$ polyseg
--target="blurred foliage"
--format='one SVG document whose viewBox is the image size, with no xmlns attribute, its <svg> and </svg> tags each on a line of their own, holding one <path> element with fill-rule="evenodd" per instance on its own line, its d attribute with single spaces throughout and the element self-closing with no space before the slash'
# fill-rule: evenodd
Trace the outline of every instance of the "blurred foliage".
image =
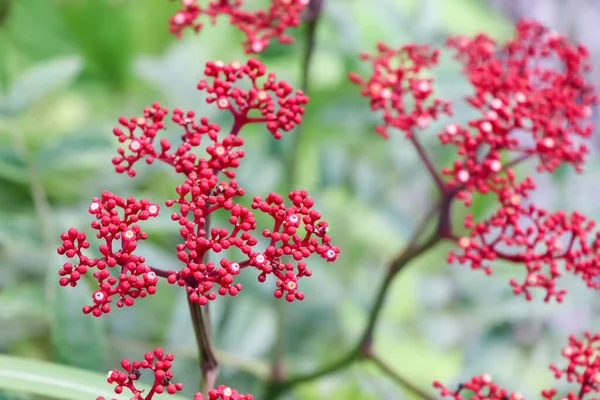
<svg viewBox="0 0 600 400">
<path fill-rule="evenodd" d="M 88 202 L 106 188 L 123 196 L 144 196 L 161 203 L 172 195 L 178 178 L 160 164 L 141 168 L 135 180 L 115 174 L 111 163 L 117 144 L 110 132 L 120 115 L 139 115 L 143 107 L 158 99 L 166 106 L 193 109 L 226 127 L 231 122 L 194 89 L 207 60 L 242 60 L 240 36 L 223 21 L 178 41 L 167 32 L 167 19 L 178 7 L 168 0 L 0 0 L 0 351 L 9 355 L 49 361 L 98 372 L 117 366 L 122 357 L 137 357 L 159 344 L 176 355 L 175 372 L 189 396 L 199 383 L 194 338 L 183 291 L 162 284 L 157 294 L 97 320 L 81 313 L 79 308 L 89 302 L 93 289 L 84 283 L 75 289 L 59 289 L 57 270 L 64 261 L 54 253 L 61 233 L 70 227 L 89 228 Z M 301 282 L 307 300 L 285 306 L 286 370 L 308 371 L 343 354 L 356 340 L 388 261 L 400 250 L 432 199 L 432 184 L 410 146 L 399 134 L 386 143 L 372 132 L 378 118 L 345 77 L 350 70 L 365 71 L 356 54 L 374 50 L 377 40 L 396 45 L 414 41 L 441 45 L 448 34 L 485 31 L 501 40 L 511 34 L 511 25 L 478 0 L 369 0 L 327 0 L 319 30 L 311 76 L 311 98 L 302 129 L 295 186 L 309 190 L 331 226 L 331 234 L 343 253 L 334 265 L 311 260 L 314 276 Z M 434 379 L 457 381 L 472 373 L 489 372 L 505 384 L 530 396 L 553 380 L 546 364 L 557 361 L 567 334 L 599 326 L 593 293 L 574 289 L 560 308 L 537 301 L 530 303 L 511 295 L 508 278 L 521 273 L 520 266 L 496 264 L 493 278 L 445 263 L 448 246 L 442 245 L 415 261 L 395 282 L 376 336 L 376 347 L 388 363 L 426 389 Z M 260 380 L 268 371 L 268 360 L 276 334 L 276 304 L 270 284 L 259 285 L 250 270 L 241 277 L 244 289 L 235 299 L 221 298 L 213 306 L 216 342 L 223 364 L 220 379 L 245 392 L 260 394 Z M 245 128 L 246 152 L 238 178 L 250 197 L 286 188 L 286 154 L 291 144 L 289 135 L 277 144 L 261 126 Z M 359 363 L 342 372 L 301 386 L 285 396 L 289 399 L 349 398 L 355 399 L 410 398 L 371 365 Z M 571 171 L 547 180 L 538 196 L 547 207 L 579 207 L 598 217 L 600 211 L 589 196 L 568 197 L 561 195 L 597 178 L 598 162 L 594 162 L 576 184 Z M 179 231 L 166 214 L 142 227 L 149 232 L 149 240 L 139 247 L 152 264 L 168 267 L 178 262 L 173 254 Z M 298 86 L 304 36 L 300 27 L 294 45 L 274 45 L 261 56 L 272 72 Z M 470 112 L 461 99 L 471 89 L 446 53 L 435 75 L 439 96 L 455 101 L 456 121 L 466 121 Z M 447 120 L 434 124 L 423 138 L 439 166 L 451 163 L 453 152 L 438 145 L 435 133 Z M 490 211 L 489 199 L 477 199 L 472 211 L 481 216 Z M 20 393 L 0 391 L 0 399 L 26 399 Z M 457 206 L 454 217 L 457 225 L 466 211 Z"/>
</svg>

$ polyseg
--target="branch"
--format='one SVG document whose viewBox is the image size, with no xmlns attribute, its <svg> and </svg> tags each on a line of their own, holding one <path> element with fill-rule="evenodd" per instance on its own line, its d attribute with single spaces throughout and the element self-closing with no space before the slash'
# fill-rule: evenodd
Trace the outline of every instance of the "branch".
<svg viewBox="0 0 600 400">
<path fill-rule="evenodd" d="M 358 343 L 339 360 L 309 373 L 299 374 L 283 379 L 272 379 L 266 382 L 266 390 L 262 400 L 275 400 L 279 395 L 295 386 L 324 376 L 338 371 L 350 365 L 361 358 L 368 358 L 371 352 L 373 333 L 382 310 L 384 301 L 394 278 L 412 261 L 423 253 L 432 248 L 446 236 L 441 235 L 441 230 L 449 219 L 451 201 L 454 197 L 454 193 L 446 193 L 440 202 L 433 206 L 432 210 L 428 212 L 404 250 L 389 264 L 387 273 L 377 291 L 377 295 L 366 325 Z M 418 244 L 419 238 L 429 222 L 436 214 L 440 215 L 436 230 L 422 243 Z"/>
<path fill-rule="evenodd" d="M 442 238 L 436 230 L 422 245 L 413 247 L 409 246 L 389 265 L 387 273 L 381 285 L 376 292 L 377 296 L 361 339 L 359 347 L 362 349 L 371 345 L 373 338 L 373 332 L 375 328 L 382 310 L 384 301 L 391 285 L 396 275 L 415 258 L 435 246 Z"/>
<path fill-rule="evenodd" d="M 188 296 L 188 302 L 200 358 L 200 366 L 202 373 L 202 390 L 205 394 L 210 390 L 214 389 L 218 372 L 218 362 L 215 355 L 210 338 L 209 326 L 201 307 L 198 303 L 190 301 Z"/>
<path fill-rule="evenodd" d="M 300 384 L 331 374 L 348 366 L 354 362 L 358 357 L 360 353 L 357 348 L 349 352 L 349 353 L 339 360 L 331 364 L 327 365 L 308 373 L 292 376 L 286 379 L 274 380 L 272 379 L 267 381 L 265 393 L 262 397 L 263 400 L 272 400 L 277 398 L 282 393 L 290 389 L 294 386 Z"/>
<path fill-rule="evenodd" d="M 309 82 L 310 70 L 316 43 L 316 30 L 319 22 L 324 0 L 313 0 L 309 3 L 308 10 L 306 17 L 307 21 L 305 35 L 305 44 L 301 64 L 301 90 L 308 94 L 309 90 Z M 295 181 L 298 165 L 297 167 L 298 154 L 300 147 L 300 142 L 302 130 L 302 123 L 296 129 L 291 136 L 291 141 L 288 159 L 288 165 L 286 178 L 290 185 Z"/>
<path fill-rule="evenodd" d="M 432 161 L 429 157 L 426 151 L 414 133 L 409 136 L 409 139 L 415 147 L 418 153 L 420 158 L 425 165 L 430 174 L 434 180 L 437 187 L 443 194 L 446 190 L 446 186 L 434 165 Z"/>
<path fill-rule="evenodd" d="M 374 353 L 370 353 L 367 358 L 375 363 L 381 370 L 383 372 L 400 386 L 404 388 L 423 399 L 430 400 L 436 400 L 434 397 L 412 383 L 395 371 L 386 363 Z"/>
</svg>

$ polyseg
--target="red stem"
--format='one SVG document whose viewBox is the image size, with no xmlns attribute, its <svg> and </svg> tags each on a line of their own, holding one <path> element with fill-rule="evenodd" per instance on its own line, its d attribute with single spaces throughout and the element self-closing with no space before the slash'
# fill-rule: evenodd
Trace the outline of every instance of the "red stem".
<svg viewBox="0 0 600 400">
<path fill-rule="evenodd" d="M 434 180 L 440 192 L 444 193 L 448 191 L 447 185 L 443 181 L 442 179 L 430 158 L 420 142 L 414 133 L 410 133 L 409 139 L 415 147 L 420 158 L 425 165 L 430 174 Z"/>
</svg>

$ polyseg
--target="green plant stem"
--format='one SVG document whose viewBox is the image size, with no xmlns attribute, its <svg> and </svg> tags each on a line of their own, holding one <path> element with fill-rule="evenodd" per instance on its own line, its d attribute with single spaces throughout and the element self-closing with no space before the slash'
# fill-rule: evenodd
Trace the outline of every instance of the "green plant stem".
<svg viewBox="0 0 600 400">
<path fill-rule="evenodd" d="M 376 327 L 380 314 L 383 310 L 383 304 L 390 287 L 398 273 L 414 259 L 435 246 L 442 238 L 436 231 L 423 243 L 418 246 L 409 246 L 395 259 L 390 264 L 386 275 L 377 291 L 377 295 L 360 343 L 360 348 L 370 347 L 373 340 L 373 333 Z"/>
<path fill-rule="evenodd" d="M 413 260 L 432 248 L 446 237 L 439 231 L 447 224 L 441 221 L 448 221 L 451 202 L 454 196 L 454 192 L 447 192 L 440 202 L 436 203 L 432 209 L 426 213 L 424 219 L 405 248 L 389 265 L 385 276 L 376 292 L 376 296 L 368 320 L 357 344 L 336 362 L 326 365 L 311 372 L 295 375 L 282 379 L 272 379 L 266 382 L 266 389 L 262 400 L 273 400 L 283 393 L 297 385 L 313 380 L 338 371 L 361 359 L 368 358 L 372 354 L 373 334 L 382 311 L 385 299 L 395 277 Z M 437 227 L 424 241 L 419 242 L 419 238 L 431 219 L 436 215 L 440 217 Z"/>
<path fill-rule="evenodd" d="M 383 372 L 400 386 L 423 399 L 428 400 L 435 400 L 435 397 L 434 397 L 417 386 L 395 371 L 384 361 L 375 354 L 373 353 L 368 355 L 368 359 L 375 363 L 380 369 Z"/>
<path fill-rule="evenodd" d="M 301 66 L 301 90 L 307 94 L 309 93 L 309 83 L 310 71 L 316 43 L 316 32 L 324 0 L 312 0 L 309 4 L 309 11 L 308 20 L 306 25 L 305 38 L 305 44 L 302 57 Z M 286 179 L 289 185 L 293 187 L 297 174 L 299 153 L 303 125 L 299 124 L 291 136 L 291 143 L 289 149 L 289 153 L 287 158 Z"/>
</svg>

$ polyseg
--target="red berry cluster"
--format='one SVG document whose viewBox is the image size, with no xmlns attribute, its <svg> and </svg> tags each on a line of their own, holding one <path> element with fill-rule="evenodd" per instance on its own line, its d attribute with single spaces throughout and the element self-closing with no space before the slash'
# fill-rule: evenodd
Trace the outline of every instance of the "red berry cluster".
<svg viewBox="0 0 600 400">
<path fill-rule="evenodd" d="M 249 394 L 241 394 L 236 390 L 224 385 L 220 385 L 214 390 L 209 391 L 208 396 L 208 400 L 253 400 L 253 396 Z M 205 400 L 201 393 L 197 393 L 193 400 Z"/>
<path fill-rule="evenodd" d="M 121 362 L 122 371 L 116 369 L 109 371 L 107 379 L 108 383 L 117 384 L 113 391 L 117 394 L 122 394 L 125 390 L 129 390 L 133 396 L 132 399 L 147 400 L 151 400 L 155 395 L 159 395 L 164 393 L 173 394 L 183 389 L 183 383 L 172 383 L 173 373 L 171 370 L 174 359 L 173 355 L 169 353 L 165 354 L 161 348 L 157 348 L 152 352 L 146 353 L 143 361 L 131 361 L 125 358 Z M 254 396 L 240 394 L 236 390 L 220 384 L 215 390 L 208 391 L 208 400 L 252 400 Z M 141 377 L 144 370 L 150 370 L 154 376 L 151 388 L 146 394 L 144 389 L 138 389 L 135 384 Z M 195 393 L 193 400 L 205 400 L 204 396 L 200 393 Z M 100 396 L 95 400 L 106 400 L 104 397 Z"/>
<path fill-rule="evenodd" d="M 231 112 L 235 119 L 229 134 L 221 140 L 219 134 L 221 128 L 204 117 L 198 119 L 193 111 L 174 110 L 171 120 L 183 130 L 180 144 L 175 148 L 167 138 L 157 139 L 158 132 L 165 129 L 164 120 L 170 111 L 157 102 L 144 110 L 143 117 L 121 118 L 113 133 L 124 146 L 118 149 L 119 155 L 112 160 L 117 172 L 135 176 L 134 164 L 143 159 L 149 164 L 157 160 L 165 162 L 185 177 L 185 181 L 176 187 L 177 197 L 166 202 L 167 207 L 179 206 L 178 212 L 172 212 L 171 219 L 179 224 L 183 242 L 177 246 L 177 257 L 185 266 L 177 270 L 164 270 L 147 266 L 143 257 L 132 254 L 139 240 L 147 237 L 134 222 L 158 215 L 159 207 L 146 201 L 125 200 L 105 191 L 101 200 L 95 199 L 89 211 L 98 218 L 91 226 L 99 231 L 98 237 L 107 241 L 99 248 L 102 258 L 88 259 L 81 251 L 90 246 L 82 233 L 73 228 L 63 235 L 64 242 L 58 252 L 71 258 L 79 256 L 78 266 L 66 263 L 60 271 L 62 285 L 74 285 L 89 267 L 95 267 L 100 288 L 94 295 L 95 306 L 83 308 L 85 312 L 98 316 L 109 311 L 111 296 L 120 295 L 118 306 L 133 304 L 133 299 L 154 293 L 158 276 L 166 278 L 169 283 L 185 287 L 191 301 L 204 305 L 219 294 L 235 296 L 243 287 L 233 280 L 242 268 L 251 266 L 259 271 L 258 281 L 263 282 L 270 273 L 277 278 L 274 296 L 288 301 L 301 300 L 305 297 L 298 289 L 297 279 L 313 274 L 303 260 L 315 253 L 328 261 L 335 261 L 340 249 L 331 244 L 327 222 L 322 220 L 319 212 L 313 209 L 314 202 L 306 191 L 294 191 L 288 195 L 292 205 L 286 206 L 283 197 L 271 192 L 264 201 L 256 196 L 250 208 L 269 215 L 273 220 L 273 229 L 263 229 L 262 234 L 270 242 L 265 249 L 257 249 L 258 239 L 252 234 L 257 228 L 256 218 L 249 208 L 238 204 L 238 198 L 246 193 L 233 178 L 244 152 L 241 148 L 245 141 L 237 135 L 246 123 L 263 122 L 275 138 L 281 138 L 281 131 L 288 131 L 300 122 L 308 97 L 299 91 L 292 95 L 294 89 L 284 81 L 278 82 L 271 73 L 260 87 L 256 81 L 267 74 L 264 64 L 252 58 L 245 65 L 238 63 L 207 62 L 205 72 L 213 83 L 202 80 L 197 87 L 210 93 L 207 101 Z M 216 253 L 237 247 L 242 259 L 233 261 L 223 258 L 217 263 L 203 262 L 208 251 Z M 206 228 L 209 215 L 218 211 L 228 213 L 231 228 Z M 252 88 L 246 91 L 232 84 L 245 77 L 252 82 Z M 206 157 L 197 156 L 196 150 L 207 136 L 210 143 L 204 147 Z M 111 276 L 107 267 L 121 266 L 119 278 Z M 113 239 L 121 239 L 121 249 L 113 248 Z M 115 206 L 124 209 L 126 215 L 119 217 Z M 255 117 L 247 115 L 254 109 L 262 115 Z"/>
<path fill-rule="evenodd" d="M 450 259 L 492 272 L 487 262 L 497 259 L 523 263 L 527 270 L 522 282 L 511 280 L 515 294 L 524 293 L 528 301 L 532 299 L 531 288 L 541 288 L 546 291 L 545 302 L 553 298 L 560 302 L 567 291 L 556 287 L 556 279 L 566 272 L 579 274 L 589 287 L 600 288 L 595 278 L 600 274 L 600 233 L 594 230 L 595 222 L 578 212 L 568 213 L 561 211 L 552 213 L 526 200 L 536 185 L 530 176 L 518 182 L 512 166 L 532 156 L 538 157 L 538 171 L 552 171 L 563 162 L 572 164 L 580 171 L 588 148 L 577 141 L 577 137 L 588 137 L 592 130 L 591 124 L 585 122 L 598 98 L 591 84 L 585 81 L 584 74 L 590 67 L 587 48 L 573 45 L 565 38 L 532 21 L 522 20 L 517 25 L 515 38 L 500 46 L 487 36 L 479 35 L 472 39 L 461 37 L 451 39 L 448 44 L 457 50 L 457 59 L 463 63 L 464 70 L 475 89 L 475 94 L 466 98 L 483 116 L 470 120 L 468 129 L 455 124 L 448 125 L 439 135 L 442 143 L 456 146 L 459 157 L 451 168 L 445 168 L 441 171 L 449 177 L 448 186 L 458 191 L 458 197 L 469 206 L 473 193 L 494 194 L 500 207 L 490 217 L 476 223 L 470 214 L 464 224 L 469 231 L 468 236 L 459 238 L 460 255 L 450 254 Z"/>
<path fill-rule="evenodd" d="M 440 390 L 440 394 L 444 397 L 451 397 L 457 400 L 462 400 L 467 398 L 473 400 L 523 400 L 524 398 L 521 394 L 517 392 L 509 394 L 507 390 L 501 387 L 492 381 L 492 377 L 488 374 L 485 374 L 473 377 L 467 382 L 458 386 L 457 390 L 452 390 L 446 387 L 438 381 L 434 381 L 433 385 Z M 465 396 L 465 392 L 469 392 L 469 396 Z"/>
<path fill-rule="evenodd" d="M 330 261 L 335 261 L 340 249 L 330 244 L 331 238 L 326 234 L 328 223 L 321 220 L 321 213 L 311 209 L 314 202 L 305 191 L 296 191 L 289 194 L 292 206 L 286 207 L 281 196 L 271 193 L 264 202 L 259 196 L 254 198 L 251 208 L 272 216 L 274 221 L 273 230 L 264 229 L 262 235 L 271 241 L 264 251 L 255 249 L 259 241 L 250 233 L 256 230 L 256 219 L 249 209 L 236 203 L 235 198 L 245 194 L 235 180 L 218 183 L 216 176 L 211 169 L 206 168 L 198 174 L 191 173 L 185 183 L 176 188 L 180 198 L 167 201 L 167 207 L 178 203 L 181 210 L 170 217 L 181 225 L 180 233 L 185 242 L 177 246 L 178 258 L 186 265 L 180 271 L 168 270 L 168 282 L 186 287 L 191 300 L 203 305 L 217 297 L 213 287 L 218 286 L 218 294 L 235 296 L 242 287 L 239 283 L 235 284 L 233 279 L 243 268 L 251 266 L 260 271 L 259 281 L 264 282 L 268 274 L 274 274 L 278 279 L 275 296 L 281 298 L 286 291 L 286 301 L 304 298 L 304 294 L 297 291 L 297 280 L 304 276 L 310 276 L 312 272 L 302 260 L 315 253 Z M 201 262 L 208 250 L 217 253 L 230 248 L 238 248 L 246 259 L 242 261 L 232 261 L 222 257 L 219 264 Z M 231 229 L 212 227 L 208 233 L 204 229 L 208 214 L 221 209 L 230 214 Z M 295 262 L 282 262 L 284 256 L 290 256 Z M 305 232 L 304 237 L 298 234 L 299 227 Z"/>
<path fill-rule="evenodd" d="M 265 65 L 257 59 L 252 58 L 244 65 L 238 62 L 227 64 L 219 61 L 207 63 L 204 73 L 212 82 L 202 79 L 198 85 L 198 90 L 206 90 L 209 95 L 207 99 L 209 103 L 215 102 L 220 109 L 226 109 L 231 111 L 238 125 L 249 123 L 266 123 L 267 128 L 276 139 L 280 139 L 283 131 L 289 131 L 296 125 L 300 123 L 305 110 L 304 105 L 308 103 L 308 97 L 300 90 L 295 92 L 292 86 L 285 81 L 277 81 L 274 73 L 267 74 Z M 240 79 L 249 79 L 253 86 L 248 90 L 233 85 Z M 256 81 L 260 78 L 264 78 L 264 83 L 260 84 Z M 249 114 L 258 114 L 253 116 Z"/>
<path fill-rule="evenodd" d="M 60 236 L 63 243 L 58 249 L 58 254 L 77 259 L 76 265 L 67 261 L 59 271 L 61 286 L 76 286 L 81 277 L 91 268 L 95 268 L 94 277 L 98 282 L 99 288 L 93 294 L 94 306 L 86 306 L 82 309 L 86 314 L 91 313 L 95 316 L 110 312 L 110 305 L 113 296 L 118 296 L 117 307 L 132 306 L 134 299 L 155 293 L 158 277 L 146 263 L 144 257 L 134 254 L 139 240 L 145 240 L 147 236 L 136 223 L 157 216 L 159 212 L 159 205 L 152 203 L 145 199 L 138 201 L 131 197 L 126 200 L 105 190 L 101 198 L 94 198 L 88 210 L 96 218 L 90 226 L 98 232 L 96 237 L 106 242 L 99 246 L 100 258 L 90 258 L 83 253 L 90 246 L 85 233 L 72 228 Z M 117 276 L 111 275 L 110 269 L 119 268 Z"/>
<path fill-rule="evenodd" d="M 453 37 L 447 42 L 474 88 L 474 93 L 466 99 L 480 114 L 464 127 L 456 123 L 449 124 L 437 135 L 443 144 L 454 146 L 458 156 L 451 167 L 440 168 L 445 181 L 438 176 L 439 169 L 425 157 L 443 195 L 449 202 L 456 197 L 470 207 L 474 194 L 493 195 L 499 208 L 488 218 L 478 222 L 469 214 L 463 223 L 468 232 L 464 237 L 455 237 L 449 230 L 442 235 L 457 240 L 460 250 L 450 253 L 449 262 L 456 260 L 491 274 L 490 262 L 499 259 L 522 263 L 526 266 L 526 274 L 521 282 L 513 278 L 511 282 L 515 293 L 532 299 L 531 288 L 542 288 L 546 293 L 545 300 L 562 300 L 566 290 L 556 287 L 556 279 L 566 272 L 577 274 L 591 287 L 600 288 L 597 278 L 600 273 L 600 233 L 594 230 L 595 223 L 580 213 L 550 212 L 529 202 L 531 192 L 536 186 L 532 178 L 518 179 L 512 167 L 534 156 L 538 158 L 538 171 L 552 171 L 563 163 L 572 164 L 580 172 L 588 148 L 579 141 L 590 136 L 593 127 L 586 121 L 599 98 L 591 85 L 584 78 L 590 67 L 588 50 L 583 46 L 571 44 L 566 38 L 532 21 L 522 20 L 516 26 L 516 36 L 503 45 L 498 45 L 483 33 L 473 38 Z M 440 113 L 451 114 L 448 102 L 432 97 L 432 79 L 419 77 L 437 64 L 438 52 L 425 46 L 408 45 L 396 50 L 380 43 L 377 56 L 362 54 L 362 58 L 372 62 L 372 75 L 366 79 L 353 72 L 348 77 L 361 86 L 361 94 L 369 98 L 372 110 L 383 110 L 383 124 L 377 127 L 377 133 L 389 137 L 388 128 L 393 127 L 403 131 L 411 139 L 415 128 L 427 128 L 429 119 L 435 119 Z M 410 110 L 405 104 L 414 104 Z"/>
<path fill-rule="evenodd" d="M 239 167 L 239 159 L 244 156 L 244 151 L 235 149 L 243 145 L 243 139 L 228 135 L 221 143 L 218 138 L 220 127 L 216 124 L 210 123 L 206 117 L 196 120 L 194 111 L 184 112 L 178 108 L 173 111 L 172 121 L 184 129 L 185 133 L 181 137 L 182 143 L 170 153 L 172 146 L 171 142 L 165 138 L 161 139 L 158 148 L 155 141 L 158 131 L 165 129 L 163 121 L 169 111 L 157 102 L 150 107 L 144 108 L 143 117 L 135 117 L 131 118 L 121 117 L 118 122 L 127 130 L 126 134 L 121 127 L 114 128 L 113 133 L 121 143 L 127 143 L 127 148 L 122 147 L 118 149 L 119 156 L 112 159 L 118 173 L 126 172 L 131 176 L 135 176 L 137 172 L 133 168 L 134 164 L 144 158 L 147 164 L 152 164 L 156 158 L 173 166 L 177 172 L 188 174 L 196 170 L 199 164 L 205 164 L 216 170 L 222 171 L 226 176 L 234 177 L 235 173 L 229 169 Z M 214 143 L 206 149 L 210 158 L 200 158 L 192 151 L 201 144 L 201 139 L 206 136 Z"/>
<path fill-rule="evenodd" d="M 372 73 L 367 80 L 355 72 L 350 72 L 349 79 L 361 87 L 361 95 L 370 99 L 370 104 L 373 111 L 382 111 L 384 123 L 376 127 L 376 132 L 385 138 L 389 138 L 388 128 L 393 127 L 403 131 L 409 138 L 415 129 L 424 129 L 428 127 L 431 121 L 437 119 L 439 114 L 452 114 L 449 102 L 433 97 L 432 79 L 424 77 L 424 72 L 438 65 L 439 51 L 424 45 L 409 44 L 397 49 L 392 48 L 382 43 L 377 43 L 378 54 L 374 55 L 363 53 L 359 57 L 372 63 Z M 408 109 L 407 103 L 411 105 L 413 109 Z"/>
<path fill-rule="evenodd" d="M 569 345 L 562 349 L 562 354 L 569 362 L 566 368 L 561 369 L 553 364 L 549 366 L 558 380 L 565 375 L 568 382 L 574 383 L 577 387 L 577 391 L 571 391 L 564 395 L 559 395 L 560 400 L 581 400 L 591 393 L 600 393 L 600 334 L 592 334 L 586 331 L 584 339 L 579 339 L 573 336 L 569 337 Z M 461 385 L 455 390 L 449 389 L 438 381 L 434 381 L 434 387 L 439 389 L 443 397 L 450 397 L 456 400 L 462 400 L 466 398 L 486 400 L 523 400 L 524 396 L 517 392 L 509 394 L 507 390 L 502 388 L 494 382 L 489 374 L 484 374 L 480 376 L 474 376 L 467 382 Z M 553 388 L 543 390 L 541 394 L 543 399 L 551 400 L 556 398 L 559 390 Z"/>
<path fill-rule="evenodd" d="M 463 70 L 475 89 L 475 93 L 467 98 L 468 102 L 481 112 L 481 117 L 468 122 L 474 132 L 471 136 L 465 136 L 458 132 L 456 145 L 465 157 L 463 163 L 481 164 L 473 150 L 475 144 L 487 143 L 491 153 L 505 150 L 522 155 L 534 155 L 539 158 L 539 170 L 551 171 L 564 162 L 572 164 L 580 171 L 588 148 L 576 140 L 576 136 L 588 138 L 594 128 L 585 120 L 591 115 L 591 106 L 597 102 L 597 96 L 593 86 L 585 81 L 585 73 L 591 69 L 588 50 L 585 46 L 571 44 L 566 37 L 550 30 L 534 21 L 522 20 L 516 24 L 516 37 L 499 46 L 490 38 L 482 33 L 474 38 L 454 37 L 449 39 L 448 44 L 457 51 L 456 57 L 463 66 Z M 525 134 L 531 138 L 525 141 Z"/>
<path fill-rule="evenodd" d="M 552 364 L 550 368 L 555 374 L 555 378 L 560 379 L 564 374 L 569 382 L 574 382 L 580 387 L 578 397 L 573 393 L 568 394 L 568 399 L 575 399 L 580 398 L 590 393 L 600 393 L 600 334 L 592 334 L 589 332 L 585 332 L 584 339 L 579 339 L 574 336 L 569 336 L 569 345 L 562 349 L 562 356 L 568 360 L 568 366 L 562 369 Z M 550 390 L 544 392 L 544 398 L 551 399 L 557 390 Z"/>
<path fill-rule="evenodd" d="M 201 30 L 204 24 L 199 18 L 205 17 L 215 24 L 218 16 L 227 16 L 230 24 L 235 26 L 244 33 L 246 39 L 242 42 L 246 53 L 261 53 L 270 43 L 271 39 L 278 39 L 280 43 L 290 43 L 295 39 L 286 33 L 287 28 L 296 27 L 300 24 L 302 15 L 310 0 L 271 0 L 268 9 L 260 9 L 256 11 L 250 11 L 244 8 L 242 0 L 205 0 L 206 6 L 199 5 L 203 0 L 181 0 L 182 7 L 176 14 L 169 19 L 170 31 L 180 37 L 185 29 L 189 27 L 197 32 Z"/>
</svg>

